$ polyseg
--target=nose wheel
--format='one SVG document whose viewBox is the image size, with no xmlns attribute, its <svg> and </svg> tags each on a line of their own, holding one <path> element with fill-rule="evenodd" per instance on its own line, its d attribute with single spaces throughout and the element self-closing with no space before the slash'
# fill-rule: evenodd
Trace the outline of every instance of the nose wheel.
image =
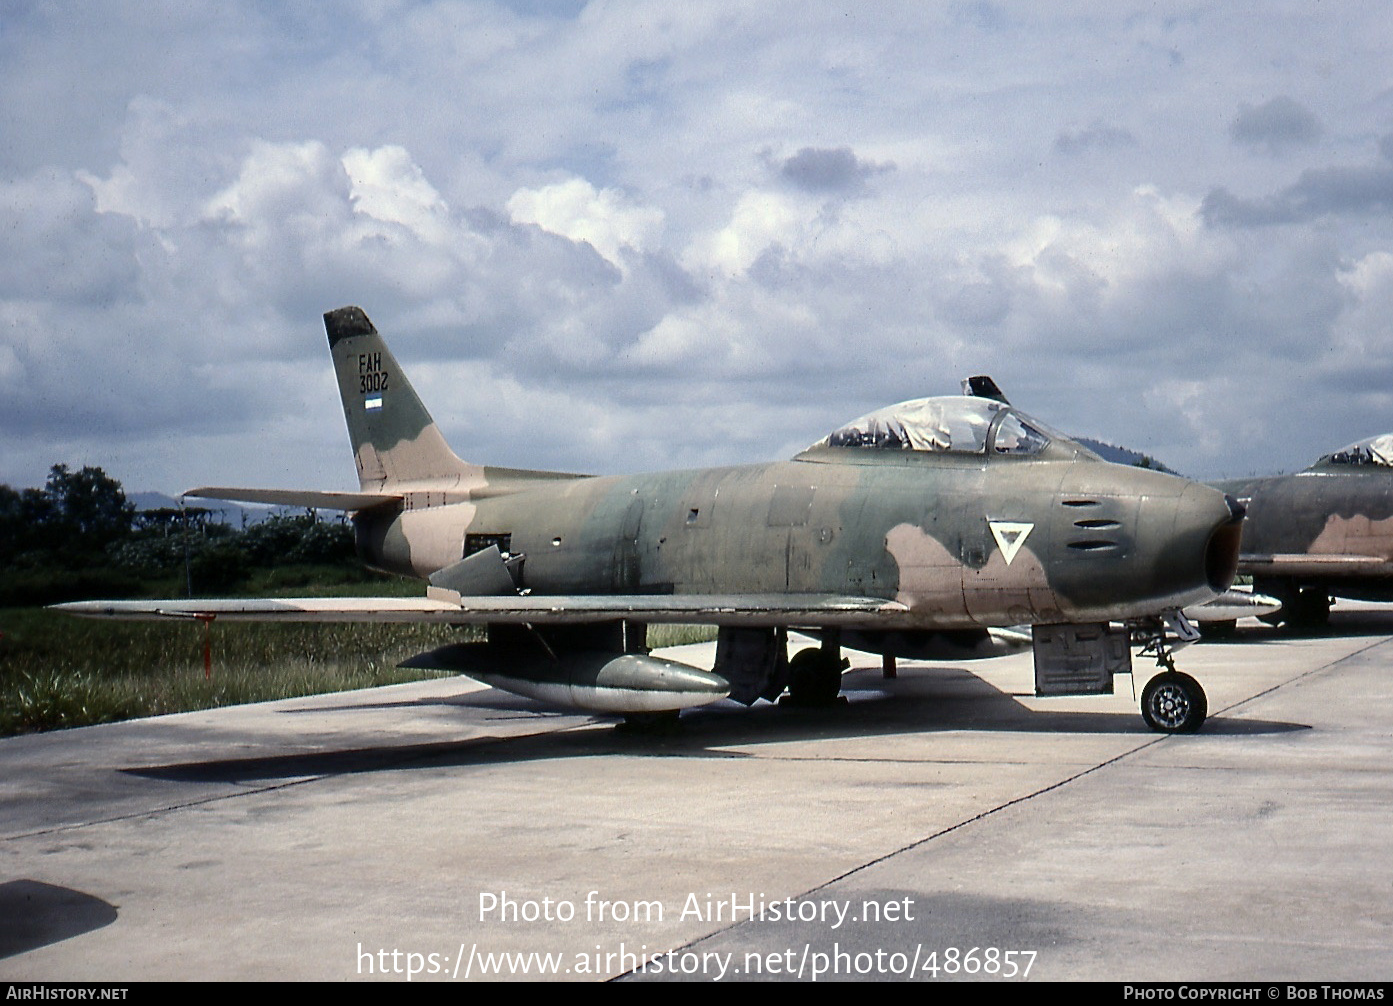
<svg viewBox="0 0 1393 1006">
<path fill-rule="evenodd" d="M 1198 633 L 1182 613 L 1150 620 L 1146 627 L 1146 644 L 1141 653 L 1155 653 L 1157 665 L 1165 670 L 1152 678 L 1143 689 L 1141 704 L 1142 717 L 1150 729 L 1165 733 L 1192 733 L 1200 729 L 1207 716 L 1207 697 L 1201 685 L 1193 678 L 1175 669 L 1174 647 L 1166 634 L 1168 627 L 1173 630 L 1180 647 L 1198 638 Z"/>
<path fill-rule="evenodd" d="M 1151 729 L 1167 733 L 1192 733 L 1200 728 L 1207 716 L 1207 698 L 1200 684 L 1188 675 L 1172 670 L 1156 675 L 1144 688 L 1141 701 L 1141 712 L 1144 720 Z"/>
</svg>

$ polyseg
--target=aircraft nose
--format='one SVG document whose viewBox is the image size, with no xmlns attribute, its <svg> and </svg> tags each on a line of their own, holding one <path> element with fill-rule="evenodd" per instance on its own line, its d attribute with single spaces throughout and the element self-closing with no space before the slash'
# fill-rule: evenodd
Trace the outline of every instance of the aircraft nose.
<svg viewBox="0 0 1393 1006">
<path fill-rule="evenodd" d="M 1056 537 L 1057 560 L 1055 581 L 1060 585 L 1061 612 L 1078 621 L 1130 618 L 1208 601 L 1229 588 L 1237 569 L 1244 508 L 1239 501 L 1205 485 L 1158 472 L 1097 465 L 1078 468 L 1061 486 Z"/>
</svg>

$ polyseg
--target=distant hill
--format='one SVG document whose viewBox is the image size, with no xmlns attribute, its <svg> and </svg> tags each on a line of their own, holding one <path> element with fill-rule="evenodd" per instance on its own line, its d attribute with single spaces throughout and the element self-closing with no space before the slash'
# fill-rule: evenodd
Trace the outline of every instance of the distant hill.
<svg viewBox="0 0 1393 1006">
<path fill-rule="evenodd" d="M 1076 437 L 1077 441 L 1092 450 L 1106 460 L 1111 462 L 1151 469 L 1175 475 L 1180 474 L 1153 457 L 1139 452 L 1088 438 Z"/>
</svg>

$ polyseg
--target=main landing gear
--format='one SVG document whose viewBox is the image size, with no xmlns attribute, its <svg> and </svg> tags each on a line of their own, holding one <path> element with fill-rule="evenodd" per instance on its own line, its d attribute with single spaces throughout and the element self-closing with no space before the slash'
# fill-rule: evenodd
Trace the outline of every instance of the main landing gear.
<svg viewBox="0 0 1393 1006">
<path fill-rule="evenodd" d="M 1258 578 L 1254 582 L 1254 591 L 1271 595 L 1283 602 L 1280 611 L 1258 617 L 1263 621 L 1274 626 L 1285 622 L 1290 629 L 1300 632 L 1312 632 L 1324 629 L 1330 623 L 1331 599 L 1325 587 L 1302 587 L 1294 580 Z"/>
<path fill-rule="evenodd" d="M 1141 700 L 1141 716 L 1151 729 L 1166 733 L 1193 733 L 1201 727 L 1207 716 L 1207 698 L 1203 689 L 1195 679 L 1176 670 L 1173 655 L 1176 649 L 1193 641 L 1199 634 L 1183 615 L 1148 618 L 1140 629 L 1145 642 L 1141 655 L 1155 654 L 1157 665 L 1166 669 L 1150 680 L 1143 690 Z M 1168 629 L 1175 633 L 1179 646 L 1173 646 L 1167 636 Z"/>
<path fill-rule="evenodd" d="M 625 714 L 623 720 L 616 725 L 616 732 L 638 736 L 653 737 L 665 737 L 677 734 L 680 729 L 680 710 L 669 710 L 657 712 Z"/>
<path fill-rule="evenodd" d="M 788 661 L 788 694 L 783 701 L 791 705 L 813 707 L 828 706 L 837 702 L 840 697 L 842 674 L 851 664 L 841 653 L 839 630 L 828 628 L 823 636 L 822 646 L 802 649 Z"/>
</svg>

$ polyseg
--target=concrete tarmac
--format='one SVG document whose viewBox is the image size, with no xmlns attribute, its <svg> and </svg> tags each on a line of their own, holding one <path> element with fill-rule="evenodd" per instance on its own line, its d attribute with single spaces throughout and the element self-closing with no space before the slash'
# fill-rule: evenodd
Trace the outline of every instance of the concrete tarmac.
<svg viewBox="0 0 1393 1006">
<path fill-rule="evenodd" d="M 557 713 L 458 678 L 0 740 L 0 980 L 112 982 L 195 979 L 667 979 L 1021 979 L 1345 981 L 1393 978 L 1393 609 L 1340 604 L 1332 633 L 1306 639 L 1245 622 L 1232 640 L 1200 643 L 1179 653 L 1178 664 L 1207 687 L 1211 719 L 1197 736 L 1158 736 L 1142 724 L 1127 676 L 1111 698 L 1034 699 L 1030 653 L 955 665 L 901 662 L 897 680 L 882 680 L 877 657 L 853 654 L 842 707 L 816 710 L 722 704 L 687 714 L 677 735 L 651 739 L 617 733 L 609 720 Z M 709 647 L 683 648 L 687 660 L 710 667 Z M 1136 660 L 1136 690 L 1155 669 Z"/>
</svg>

